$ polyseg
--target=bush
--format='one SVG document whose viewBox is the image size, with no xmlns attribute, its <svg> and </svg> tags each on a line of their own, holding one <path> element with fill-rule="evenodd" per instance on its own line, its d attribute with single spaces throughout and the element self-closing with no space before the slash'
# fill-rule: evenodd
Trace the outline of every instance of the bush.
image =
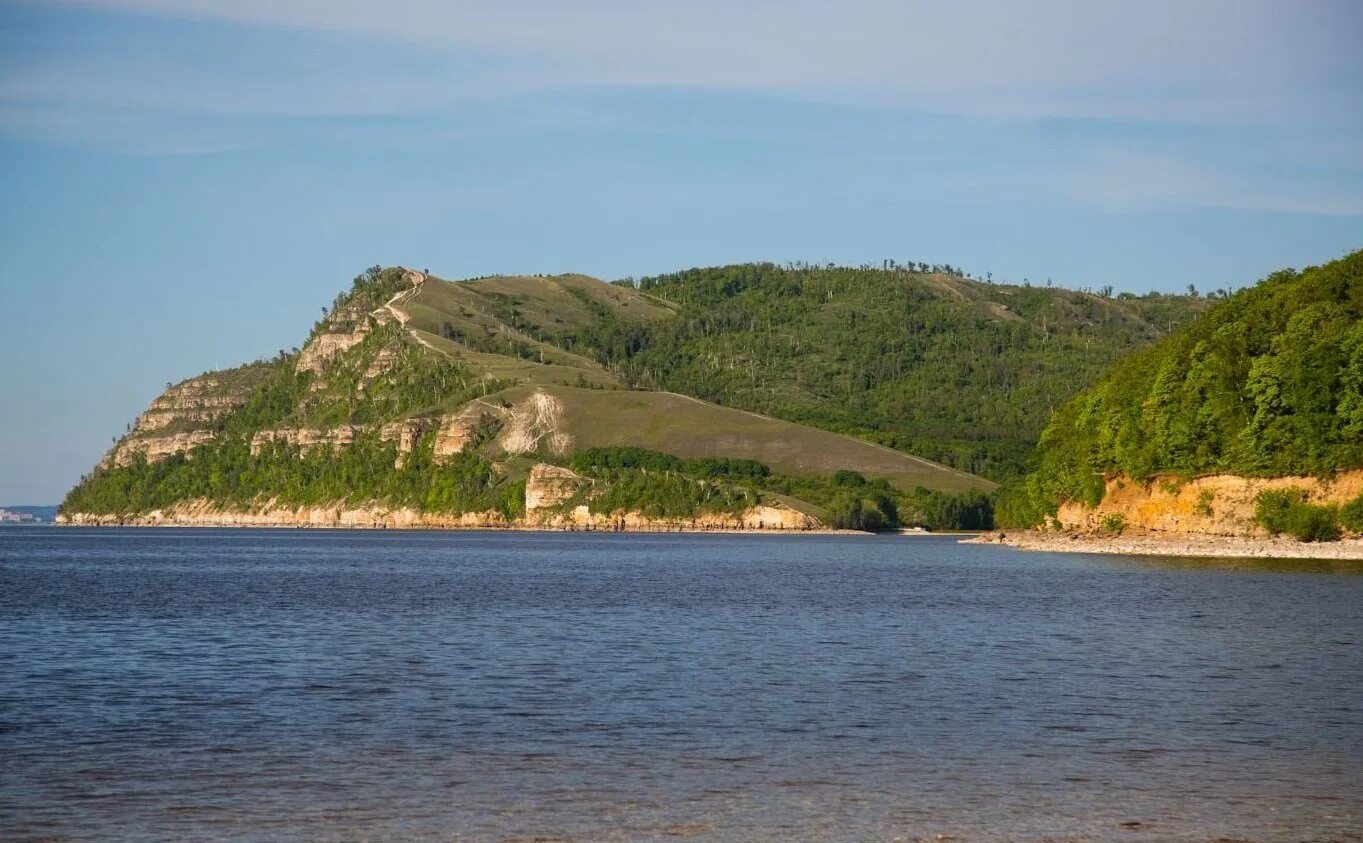
<svg viewBox="0 0 1363 843">
<path fill-rule="evenodd" d="M 1353 533 L 1363 533 L 1363 495 L 1360 495 L 1339 508 L 1339 520 L 1345 529 Z"/>
<path fill-rule="evenodd" d="M 843 487 L 857 487 L 866 485 L 866 478 L 858 472 L 851 470 L 838 470 L 833 474 L 832 479 L 833 485 Z"/>
<path fill-rule="evenodd" d="M 1123 515 L 1119 513 L 1112 513 L 1103 518 L 1102 525 L 1102 529 L 1106 532 L 1119 535 L 1125 530 L 1125 520 Z"/>
<path fill-rule="evenodd" d="M 1307 504 L 1303 506 L 1295 520 L 1291 532 L 1295 537 L 1304 542 L 1337 541 L 1341 538 L 1341 530 L 1338 517 L 1338 509 L 1334 506 L 1316 506 Z"/>
<path fill-rule="evenodd" d="M 1212 505 L 1215 498 L 1215 493 L 1210 489 L 1204 489 L 1199 494 L 1196 506 L 1196 513 L 1201 516 L 1210 518 L 1215 514 Z"/>
<path fill-rule="evenodd" d="M 1338 508 L 1332 505 L 1314 505 L 1307 502 L 1307 493 L 1300 488 L 1264 491 L 1256 498 L 1255 519 L 1274 535 L 1287 534 L 1305 542 L 1338 541 L 1341 533 Z"/>
</svg>

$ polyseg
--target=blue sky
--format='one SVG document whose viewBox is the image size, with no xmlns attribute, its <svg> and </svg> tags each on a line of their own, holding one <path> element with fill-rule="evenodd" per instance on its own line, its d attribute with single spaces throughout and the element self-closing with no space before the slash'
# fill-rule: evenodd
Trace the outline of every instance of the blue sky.
<svg viewBox="0 0 1363 843">
<path fill-rule="evenodd" d="M 608 279 L 739 260 L 877 262 L 885 257 L 950 263 L 998 278 L 1135 290 L 1240 287 L 1278 268 L 1326 262 L 1363 244 L 1363 10 L 1356 2 L 1049 3 L 690 0 L 545 2 L 110 0 L 65 3 L 0 1 L 0 294 L 0 504 L 56 502 L 165 383 L 297 345 L 323 304 L 371 263 L 416 265 L 451 279 L 492 273 L 580 271 Z"/>
</svg>

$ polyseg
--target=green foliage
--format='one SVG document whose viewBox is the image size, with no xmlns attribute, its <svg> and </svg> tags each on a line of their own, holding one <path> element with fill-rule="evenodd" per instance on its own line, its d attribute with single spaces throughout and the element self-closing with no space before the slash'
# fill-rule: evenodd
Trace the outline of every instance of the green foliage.
<svg viewBox="0 0 1363 843">
<path fill-rule="evenodd" d="M 853 487 L 858 487 L 866 485 L 866 478 L 858 472 L 849 470 L 837 470 L 832 476 L 832 482 L 834 486 Z"/>
<path fill-rule="evenodd" d="M 1119 535 L 1125 530 L 1126 525 L 1124 516 L 1119 513 L 1111 513 L 1104 518 L 1102 522 L 1102 529 L 1106 532 Z"/>
<path fill-rule="evenodd" d="M 1259 284 L 1218 302 L 1201 318 L 1151 348 L 1133 354 L 1114 367 L 1102 381 L 1061 408 L 1043 432 L 1028 476 L 1000 495 L 1000 519 L 1007 524 L 1030 525 L 1040 522 L 1066 500 L 1096 504 L 1102 497 L 1105 478 L 1124 474 L 1141 480 L 1162 473 L 1189 477 L 1212 472 L 1251 476 L 1326 475 L 1363 464 L 1363 251 L 1324 266 L 1272 275 Z"/>
<path fill-rule="evenodd" d="M 1287 534 L 1305 542 L 1326 541 L 1337 541 L 1340 537 L 1339 509 L 1332 505 L 1314 505 L 1306 502 L 1308 494 L 1300 488 L 1264 491 L 1256 498 L 1255 519 L 1274 535 Z"/>
<path fill-rule="evenodd" d="M 1352 533 L 1357 534 L 1363 534 L 1363 494 L 1340 506 L 1338 514 L 1341 525 Z"/>
<path fill-rule="evenodd" d="M 708 511 L 740 511 L 762 500 L 765 493 L 794 497 L 827 510 L 830 526 L 840 529 L 870 530 L 889 529 L 905 524 L 936 530 L 987 529 L 993 525 L 992 498 L 981 492 L 947 493 L 921 488 L 907 492 L 893 488 L 884 478 L 871 481 L 855 472 L 843 471 L 824 478 L 798 478 L 774 474 L 769 467 L 757 461 L 720 458 L 685 459 L 661 452 L 629 447 L 589 448 L 573 456 L 570 465 L 575 471 L 605 480 L 608 492 L 591 503 L 593 511 L 612 512 L 619 510 L 655 511 L 671 516 Z"/>
<path fill-rule="evenodd" d="M 295 402 L 295 409 L 284 421 L 310 427 L 331 427 L 341 424 L 372 424 L 416 415 L 443 407 L 461 404 L 489 390 L 507 385 L 500 381 L 490 384 L 468 368 L 413 342 L 396 322 L 374 327 L 359 344 L 328 362 L 323 372 L 303 389 L 299 383 L 290 398 Z"/>
<path fill-rule="evenodd" d="M 640 290 L 678 305 L 676 317 L 644 323 L 623 323 L 607 308 L 596 306 L 594 323 L 555 336 L 561 346 L 596 358 L 638 385 L 665 389 L 860 437 L 996 479 L 1018 475 L 1036 438 L 1057 403 L 1097 378 L 1109 363 L 1186 319 L 1203 305 L 1202 299 L 1156 295 L 1112 300 L 1074 291 L 987 284 L 922 265 L 918 270 L 749 264 L 693 270 L 641 280 Z"/>
<path fill-rule="evenodd" d="M 349 447 L 334 450 L 321 446 L 303 452 L 282 443 L 269 443 L 252 456 L 248 438 L 234 437 L 150 464 L 142 457 L 126 467 L 95 470 L 66 496 L 63 511 L 120 514 L 143 513 L 192 499 L 206 499 L 217 504 L 245 508 L 271 500 L 288 505 L 307 506 L 347 502 L 354 504 L 378 503 L 454 514 L 495 509 L 513 517 L 523 511 L 523 484 L 506 483 L 489 462 L 473 454 L 460 454 L 438 464 L 432 459 L 433 435 L 426 435 L 398 469 L 396 443 L 382 443 L 374 433 L 364 433 Z"/>
<path fill-rule="evenodd" d="M 952 494 L 919 487 L 911 492 L 898 494 L 900 521 L 906 526 L 919 526 L 931 530 L 984 530 L 993 528 L 995 503 L 993 496 L 977 491 L 970 491 Z"/>
<path fill-rule="evenodd" d="M 752 490 L 721 481 L 704 480 L 677 473 L 639 470 L 613 470 L 600 473 L 605 478 L 604 490 L 589 500 L 590 511 L 608 514 L 635 510 L 651 518 L 686 518 L 705 513 L 726 512 L 737 514 L 757 503 L 759 498 Z"/>
<path fill-rule="evenodd" d="M 1196 513 L 1201 516 L 1210 518 L 1215 514 L 1212 505 L 1215 495 L 1213 491 L 1209 489 L 1204 489 L 1199 493 L 1195 509 Z"/>
</svg>

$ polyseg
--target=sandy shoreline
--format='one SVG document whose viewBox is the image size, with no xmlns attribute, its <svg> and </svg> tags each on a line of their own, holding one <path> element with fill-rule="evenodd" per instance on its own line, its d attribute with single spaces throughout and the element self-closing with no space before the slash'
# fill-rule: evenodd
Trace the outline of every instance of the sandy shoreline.
<svg viewBox="0 0 1363 843">
<path fill-rule="evenodd" d="M 965 539 L 961 543 L 1001 544 L 1029 551 L 1157 556 L 1248 558 L 1321 559 L 1363 560 L 1363 539 L 1352 539 L 1335 542 L 1306 543 L 1284 538 L 1257 538 L 1201 535 L 1177 535 L 1145 533 L 1114 536 L 1087 534 L 1029 531 L 988 532 L 972 539 Z"/>
</svg>

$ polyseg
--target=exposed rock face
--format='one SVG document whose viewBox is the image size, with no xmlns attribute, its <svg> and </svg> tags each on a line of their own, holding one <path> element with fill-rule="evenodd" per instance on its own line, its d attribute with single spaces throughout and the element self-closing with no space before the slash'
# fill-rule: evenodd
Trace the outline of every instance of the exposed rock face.
<svg viewBox="0 0 1363 843">
<path fill-rule="evenodd" d="M 318 374 L 322 373 L 327 362 L 362 342 L 371 330 L 367 324 L 361 324 L 358 328 L 352 331 L 322 333 L 313 338 L 300 352 L 295 368 L 299 372 L 309 371 Z"/>
<path fill-rule="evenodd" d="M 1233 475 L 1213 475 L 1184 482 L 1173 478 L 1156 478 L 1142 484 L 1124 477 L 1108 481 L 1103 501 L 1095 509 L 1075 502 L 1060 506 L 1057 519 L 1065 529 L 1092 530 L 1101 529 L 1107 519 L 1118 515 L 1126 526 L 1167 533 L 1262 537 L 1267 534 L 1254 520 L 1255 499 L 1262 491 L 1291 488 L 1305 489 L 1313 503 L 1345 503 L 1363 493 L 1363 469 L 1343 473 L 1326 482 L 1314 477 L 1250 478 Z"/>
<path fill-rule="evenodd" d="M 309 428 L 276 428 L 259 431 L 253 435 L 250 448 L 252 456 L 258 455 L 264 446 L 270 443 L 283 443 L 305 452 L 317 447 L 327 447 L 334 450 L 350 446 L 360 434 L 374 430 L 373 425 L 342 425 L 325 429 Z M 381 442 L 396 442 L 398 446 L 397 467 L 401 467 L 405 457 L 413 451 L 424 434 L 441 423 L 442 419 L 426 418 L 411 418 L 384 424 L 378 428 L 378 437 Z"/>
<path fill-rule="evenodd" d="M 303 451 L 320 446 L 326 446 L 333 449 L 352 444 L 357 433 L 364 429 L 358 426 L 342 425 L 331 429 L 286 428 L 267 429 L 256 432 L 252 438 L 250 449 L 253 456 L 258 455 L 264 446 L 269 443 L 282 443 L 298 448 Z"/>
<path fill-rule="evenodd" d="M 211 374 L 187 380 L 169 388 L 151 403 L 138 419 L 133 433 L 141 434 L 152 433 L 177 422 L 188 422 L 195 426 L 208 424 L 226 415 L 243 404 L 250 393 L 249 389 L 226 389 L 219 378 Z"/>
<path fill-rule="evenodd" d="M 423 273 L 403 268 L 403 280 L 410 286 L 394 296 L 392 300 L 369 312 L 352 305 L 338 309 L 327 317 L 327 330 L 312 339 L 301 351 L 295 369 L 300 372 L 309 371 L 318 374 L 322 373 L 327 362 L 362 342 L 376 324 L 385 324 L 394 321 L 405 324 L 406 316 L 396 305 L 419 289 L 426 279 Z M 380 351 L 364 376 L 364 380 L 368 381 L 385 371 L 393 358 L 390 350 L 387 356 Z"/>
<path fill-rule="evenodd" d="M 216 432 L 209 430 L 194 430 L 188 432 L 158 436 L 147 436 L 128 438 L 121 441 L 100 463 L 101 467 L 123 467 L 132 463 L 139 454 L 145 455 L 148 462 L 155 462 L 176 454 L 187 452 L 193 448 L 216 439 Z"/>
<path fill-rule="evenodd" d="M 397 356 L 397 352 L 394 348 L 386 346 L 378 350 L 362 377 L 359 389 L 362 390 L 377 377 L 388 371 L 392 366 Z"/>
<path fill-rule="evenodd" d="M 525 508 L 528 514 L 541 509 L 559 506 L 576 495 L 592 481 L 568 469 L 548 464 L 541 463 L 534 466 L 527 477 L 525 493 Z"/>
<path fill-rule="evenodd" d="M 477 444 L 485 434 L 496 428 L 502 422 L 484 405 L 475 403 L 457 413 L 443 416 L 434 443 L 434 455 L 437 460 L 457 454 Z"/>
<path fill-rule="evenodd" d="M 571 450 L 573 442 L 571 435 L 562 432 L 563 403 L 560 399 L 539 389 L 524 401 L 506 410 L 506 425 L 498 442 L 507 454 L 522 454 L 535 452 L 543 442 L 553 454 L 565 455 Z"/>
</svg>

